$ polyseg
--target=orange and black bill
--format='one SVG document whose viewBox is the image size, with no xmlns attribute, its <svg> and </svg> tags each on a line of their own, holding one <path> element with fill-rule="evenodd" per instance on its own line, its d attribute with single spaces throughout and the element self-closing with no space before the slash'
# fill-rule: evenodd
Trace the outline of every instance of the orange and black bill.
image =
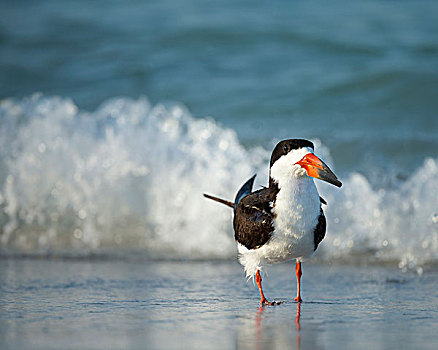
<svg viewBox="0 0 438 350">
<path fill-rule="evenodd" d="M 338 180 L 336 176 L 323 161 L 321 161 L 318 157 L 311 153 L 306 154 L 300 161 L 296 163 L 306 170 L 307 174 L 312 177 L 317 178 L 332 184 L 338 187 L 342 187 L 342 183 Z"/>
</svg>

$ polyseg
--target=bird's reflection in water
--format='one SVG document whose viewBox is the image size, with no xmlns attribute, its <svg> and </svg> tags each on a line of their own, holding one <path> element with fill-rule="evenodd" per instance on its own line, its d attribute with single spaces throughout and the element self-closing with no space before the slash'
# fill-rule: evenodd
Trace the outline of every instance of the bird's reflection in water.
<svg viewBox="0 0 438 350">
<path fill-rule="evenodd" d="M 258 350 L 261 348 L 262 338 L 262 326 L 261 321 L 262 323 L 263 306 L 260 306 L 258 312 L 256 313 L 255 320 L 255 331 L 256 349 Z"/>
<path fill-rule="evenodd" d="M 266 343 L 271 343 L 269 339 L 272 332 L 271 325 L 267 325 L 267 326 L 263 324 L 263 314 L 267 306 L 260 306 L 255 316 L 255 349 L 263 349 L 267 347 L 263 346 L 268 344 Z M 300 350 L 301 342 L 301 336 L 300 332 L 301 328 L 300 324 L 301 310 L 301 303 L 296 303 L 295 326 L 295 330 L 296 334 L 295 339 L 296 349 Z"/>
<path fill-rule="evenodd" d="M 296 329 L 296 349 L 300 349 L 301 340 L 300 329 L 300 324 L 301 306 L 301 302 L 298 302 L 297 305 L 295 321 Z"/>
</svg>

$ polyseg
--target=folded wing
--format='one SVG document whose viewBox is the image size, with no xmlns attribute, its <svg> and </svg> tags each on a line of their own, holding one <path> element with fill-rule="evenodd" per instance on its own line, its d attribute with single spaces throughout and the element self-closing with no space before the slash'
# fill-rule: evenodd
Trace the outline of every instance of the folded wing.
<svg viewBox="0 0 438 350">
<path fill-rule="evenodd" d="M 235 233 L 235 240 L 244 246 L 248 249 L 256 249 L 264 245 L 271 237 L 273 229 L 273 220 L 272 205 L 278 192 L 278 188 L 264 188 L 251 193 L 240 199 L 238 203 L 235 204 L 234 227 Z"/>
</svg>

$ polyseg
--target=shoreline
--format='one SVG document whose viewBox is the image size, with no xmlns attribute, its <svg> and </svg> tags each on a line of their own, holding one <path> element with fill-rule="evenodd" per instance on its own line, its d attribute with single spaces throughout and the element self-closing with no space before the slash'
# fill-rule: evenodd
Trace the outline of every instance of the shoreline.
<svg viewBox="0 0 438 350">
<path fill-rule="evenodd" d="M 303 264 L 302 291 L 303 303 L 291 302 L 296 290 L 292 264 L 272 265 L 262 282 L 268 299 L 284 301 L 279 305 L 260 307 L 258 291 L 251 281 L 247 281 L 240 265 L 235 261 L 186 262 L 112 261 L 26 260 L 9 259 L 0 264 L 0 306 L 0 343 L 4 349 L 64 349 L 73 348 L 108 349 L 120 348 L 133 349 L 145 346 L 149 349 L 174 349 L 199 347 L 205 349 L 293 348 L 298 346 L 317 349 L 340 348 L 376 349 L 399 347 L 433 349 L 437 347 L 436 330 L 438 326 L 437 296 L 438 270 L 420 276 L 413 273 L 402 273 L 398 268 Z"/>
</svg>

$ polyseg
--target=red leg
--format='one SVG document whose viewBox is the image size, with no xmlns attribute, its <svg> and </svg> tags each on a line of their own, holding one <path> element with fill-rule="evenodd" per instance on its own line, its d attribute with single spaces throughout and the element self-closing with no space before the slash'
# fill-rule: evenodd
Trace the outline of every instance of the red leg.
<svg viewBox="0 0 438 350">
<path fill-rule="evenodd" d="M 266 304 L 269 305 L 273 305 L 273 303 L 269 302 L 268 301 L 265 297 L 262 288 L 262 278 L 260 274 L 259 270 L 257 270 L 255 278 L 255 280 L 259 289 L 261 299 L 260 304 L 262 305 Z"/>
<path fill-rule="evenodd" d="M 296 266 L 295 273 L 296 271 L 297 283 L 297 295 L 294 299 L 294 301 L 301 302 L 302 302 L 302 300 L 300 294 L 300 281 L 302 274 L 301 266 L 301 262 L 299 261 L 297 261 Z"/>
</svg>

